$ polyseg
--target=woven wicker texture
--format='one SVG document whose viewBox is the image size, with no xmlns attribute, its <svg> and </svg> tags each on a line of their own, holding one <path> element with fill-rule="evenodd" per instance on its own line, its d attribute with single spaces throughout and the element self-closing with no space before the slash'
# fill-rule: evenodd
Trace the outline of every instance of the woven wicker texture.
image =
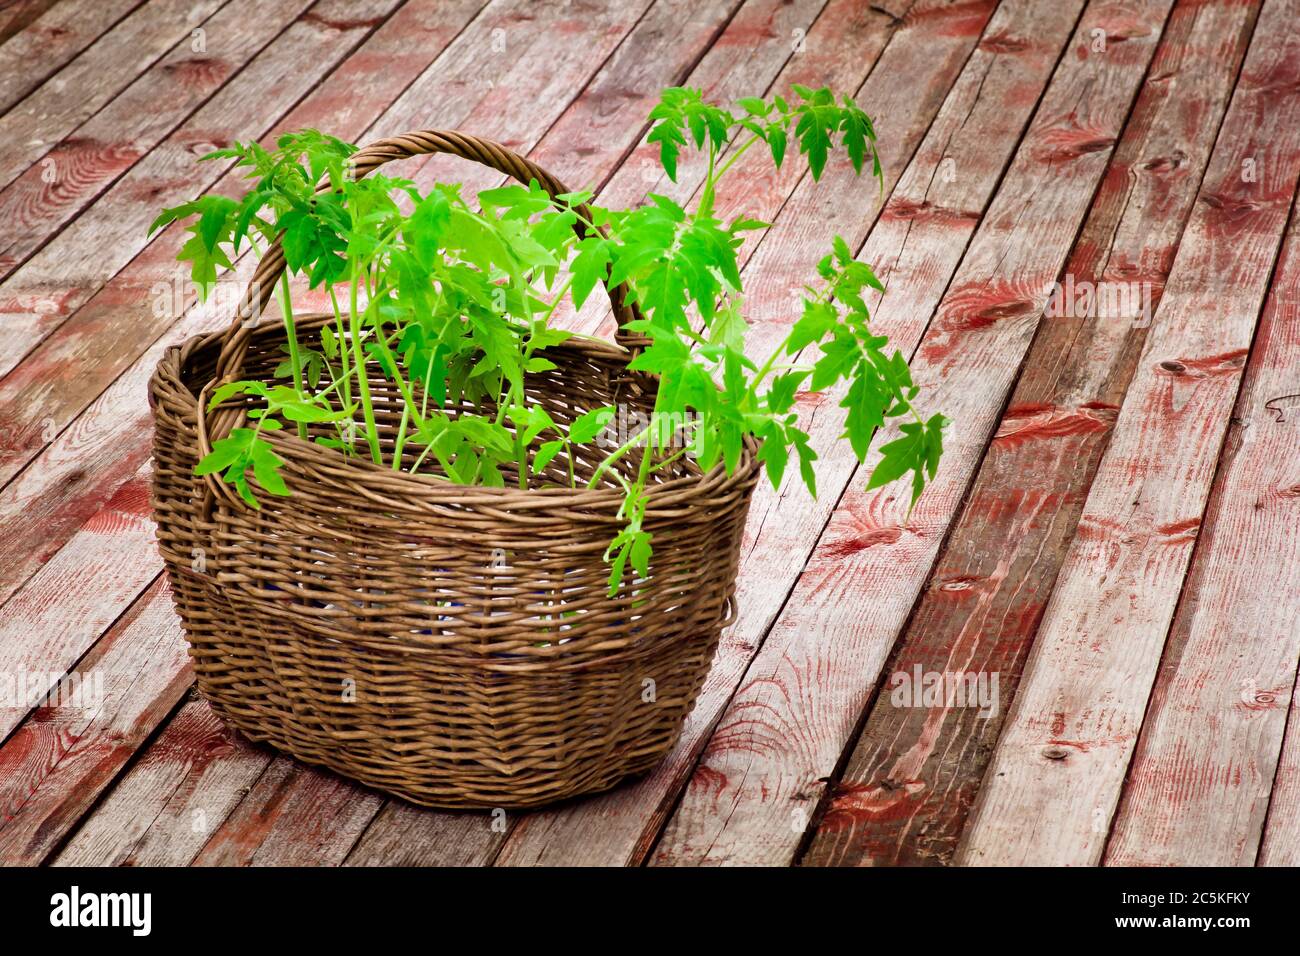
<svg viewBox="0 0 1300 956">
<path fill-rule="evenodd" d="M 154 507 L 161 549 L 191 651 L 199 691 L 225 720 L 251 738 L 419 804 L 442 807 L 530 807 L 604 789 L 650 768 L 673 747 L 705 678 L 722 629 L 729 619 L 744 523 L 758 468 L 750 445 L 731 477 L 720 466 L 705 475 L 686 457 L 657 473 L 645 521 L 655 548 L 647 579 L 626 578 L 619 592 L 609 597 L 604 551 L 617 531 L 622 491 L 608 477 L 595 489 L 565 487 L 570 463 L 560 454 L 526 489 L 457 486 L 433 474 L 393 471 L 282 432 L 265 434 L 283 459 L 289 498 L 260 494 L 261 510 L 250 509 L 222 483 L 193 476 L 194 465 L 245 413 L 235 403 L 205 415 L 206 397 L 218 383 L 246 377 L 274 381 L 286 332 L 278 320 L 253 324 L 284 266 L 278 243 L 264 256 L 231 328 L 168 349 L 149 385 L 155 417 Z M 558 368 L 528 377 L 529 396 L 565 424 L 593 407 L 613 404 L 649 413 L 655 381 L 627 371 L 628 351 L 615 345 L 574 339 L 546 353 Z M 524 182 L 534 178 L 553 195 L 568 191 L 545 171 L 498 145 L 457 133 L 425 131 L 375 143 L 355 155 L 358 176 L 403 156 L 444 151 L 481 162 Z M 383 444 L 390 456 L 402 406 L 395 388 L 376 371 L 371 381 Z M 571 465 L 582 486 L 607 451 L 579 448 Z M 610 295 L 620 325 L 635 314 L 617 288 Z M 311 338 L 331 316 L 299 319 L 299 335 Z"/>
</svg>

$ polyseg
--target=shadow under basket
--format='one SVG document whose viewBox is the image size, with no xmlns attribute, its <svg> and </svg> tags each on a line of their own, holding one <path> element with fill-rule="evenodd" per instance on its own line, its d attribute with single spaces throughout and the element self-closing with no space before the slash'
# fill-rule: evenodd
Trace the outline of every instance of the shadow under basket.
<svg viewBox="0 0 1300 956">
<path fill-rule="evenodd" d="M 609 449 L 581 448 L 572 463 L 580 488 L 567 487 L 569 462 L 560 455 L 525 488 L 457 486 L 435 475 L 391 470 L 281 431 L 265 433 L 283 459 L 289 497 L 258 492 L 259 511 L 211 491 L 193 472 L 200 455 L 197 397 L 215 375 L 225 333 L 214 333 L 167 351 L 149 385 L 156 423 L 153 494 L 160 546 L 194 664 L 198 690 L 224 720 L 248 737 L 418 804 L 439 807 L 532 807 L 603 789 L 648 770 L 675 745 L 708 671 L 722 629 L 730 619 L 744 523 L 758 468 L 750 445 L 730 477 L 720 466 L 705 475 L 683 455 L 651 485 L 645 527 L 653 533 L 653 558 L 644 580 L 628 569 L 619 592 L 610 597 L 603 553 L 620 527 L 618 485 L 585 490 L 586 479 Z M 627 371 L 628 352 L 607 343 L 573 340 L 546 353 L 557 368 L 528 377 L 528 392 L 560 423 L 604 404 L 650 412 L 654 381 Z M 283 357 L 285 330 L 277 320 L 249 332 L 242 376 L 270 381 Z M 380 426 L 389 448 L 398 423 L 396 397 L 375 377 Z M 328 317 L 300 319 L 299 334 L 314 335 Z"/>
</svg>

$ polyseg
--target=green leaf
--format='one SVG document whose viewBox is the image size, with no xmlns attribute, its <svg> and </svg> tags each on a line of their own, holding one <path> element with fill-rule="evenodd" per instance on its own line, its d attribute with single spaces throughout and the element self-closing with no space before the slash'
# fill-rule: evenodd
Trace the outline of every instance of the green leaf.
<svg viewBox="0 0 1300 956">
<path fill-rule="evenodd" d="M 270 444 L 260 437 L 255 429 L 240 427 L 232 430 L 230 435 L 213 443 L 213 450 L 196 465 L 194 473 L 201 476 L 224 470 L 222 480 L 234 486 L 242 498 L 253 508 L 260 509 L 260 504 L 252 492 L 247 479 L 247 473 L 251 468 L 259 484 L 271 494 L 287 495 L 289 491 L 278 470 L 285 463 L 274 452 Z"/>
<path fill-rule="evenodd" d="M 790 410 L 794 405 L 799 385 L 806 379 L 810 372 L 806 370 L 792 370 L 775 377 L 767 394 L 766 403 L 769 410 L 775 414 L 781 414 Z"/>
<path fill-rule="evenodd" d="M 280 468 L 285 464 L 284 460 L 274 453 L 268 444 L 260 442 L 253 447 L 251 456 L 255 478 L 262 488 L 276 496 L 287 496 L 291 493 L 280 473 Z"/>
<path fill-rule="evenodd" d="M 233 396 L 240 394 L 251 394 L 264 397 L 268 394 L 268 390 L 264 384 L 256 381 L 241 380 L 224 384 L 213 390 L 209 399 L 208 408 L 209 412 Z"/>
<path fill-rule="evenodd" d="M 710 342 L 723 345 L 728 348 L 743 353 L 745 336 L 749 327 L 741 311 L 741 302 L 737 299 L 732 299 L 716 313 L 708 331 L 708 338 Z"/>
<path fill-rule="evenodd" d="M 581 307 L 597 283 L 605 280 L 611 263 L 611 244 L 600 235 L 590 235 L 578 244 L 578 252 L 571 264 L 573 283 L 571 289 L 572 298 L 576 307 Z"/>
<path fill-rule="evenodd" d="M 795 355 L 808 345 L 822 340 L 825 335 L 839 327 L 839 316 L 834 307 L 828 303 L 805 300 L 803 315 L 793 326 L 787 348 L 787 354 Z"/>
<path fill-rule="evenodd" d="M 565 444 L 563 440 L 554 440 L 542 444 L 535 455 L 532 468 L 533 474 L 539 474 L 548 466 Z"/>
<path fill-rule="evenodd" d="M 631 564 L 641 579 L 648 577 L 649 571 L 649 563 L 652 553 L 651 541 L 652 537 L 651 533 L 643 531 L 636 531 L 633 536 L 631 544 Z"/>
<path fill-rule="evenodd" d="M 202 476 L 224 470 L 238 461 L 242 460 L 247 450 L 246 443 L 241 441 L 234 437 L 227 437 L 214 442 L 212 451 L 197 463 L 194 470 L 195 476 Z"/>
<path fill-rule="evenodd" d="M 809 435 L 793 427 L 786 430 L 794 443 L 799 459 L 801 477 L 813 498 L 817 497 L 816 482 L 813 464 L 819 456 L 808 444 Z"/>
<path fill-rule="evenodd" d="M 912 473 L 912 491 L 909 511 L 919 498 L 925 486 L 927 472 L 931 479 L 935 476 L 942 451 L 942 432 L 947 423 L 944 416 L 936 414 L 925 422 L 905 423 L 900 425 L 901 437 L 881 447 L 881 458 L 871 475 L 865 490 L 872 490 Z"/>
<path fill-rule="evenodd" d="M 769 480 L 773 488 L 779 489 L 789 457 L 789 450 L 782 435 L 773 428 L 769 434 L 764 438 L 757 455 L 758 460 L 764 463 Z"/>
<path fill-rule="evenodd" d="M 587 412 L 577 418 L 569 427 L 569 440 L 575 444 L 584 444 L 591 441 L 599 434 L 606 429 L 609 423 L 614 417 L 617 411 L 611 406 L 605 406 Z"/>
<path fill-rule="evenodd" d="M 860 462 L 865 459 L 872 435 L 884 422 L 884 414 L 890 402 L 890 395 L 873 368 L 864 360 L 857 365 L 848 393 L 840 405 L 848 410 L 845 433 L 849 439 L 854 452 Z"/>
<path fill-rule="evenodd" d="M 859 344 L 852 334 L 844 330 L 839 330 L 831 341 L 821 343 L 822 358 L 815 364 L 810 388 L 814 391 L 821 391 L 848 375 L 856 365 L 861 355 Z"/>
</svg>

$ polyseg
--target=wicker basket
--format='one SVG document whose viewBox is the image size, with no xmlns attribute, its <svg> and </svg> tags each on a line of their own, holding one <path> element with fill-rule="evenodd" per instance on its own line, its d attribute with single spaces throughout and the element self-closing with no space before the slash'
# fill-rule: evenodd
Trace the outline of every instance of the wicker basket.
<svg viewBox="0 0 1300 956">
<path fill-rule="evenodd" d="M 744 520 L 758 470 L 751 445 L 730 477 L 719 467 L 705 475 L 683 456 L 651 487 L 645 527 L 653 533 L 653 557 L 647 579 L 626 579 L 618 594 L 609 597 L 603 552 L 618 528 L 618 487 L 554 487 L 569 467 L 560 455 L 528 490 L 463 486 L 354 459 L 284 432 L 266 433 L 283 459 L 289 498 L 261 494 L 261 510 L 250 509 L 221 482 L 193 476 L 194 465 L 244 414 L 227 405 L 205 415 L 206 396 L 220 382 L 244 378 L 274 379 L 286 333 L 278 320 L 253 325 L 245 318 L 265 305 L 284 265 L 278 244 L 267 253 L 231 327 L 167 350 L 149 386 L 155 416 L 154 507 L 160 545 L 193 658 L 198 689 L 222 718 L 249 737 L 416 803 L 441 807 L 530 807 L 604 789 L 650 768 L 672 748 L 704 681 L 722 629 L 730 618 Z M 529 377 L 529 394 L 562 423 L 596 406 L 616 404 L 649 412 L 655 382 L 627 369 L 627 349 L 589 340 L 573 340 L 546 353 L 558 368 Z M 500 146 L 460 134 L 426 131 L 376 143 L 355 154 L 358 176 L 406 155 L 445 152 L 476 160 L 526 182 L 533 177 L 554 195 L 567 190 L 544 171 Z M 392 385 L 377 374 L 372 381 L 379 423 L 391 451 L 400 406 Z M 583 448 L 572 463 L 578 476 L 588 476 L 606 452 Z M 636 313 L 615 289 L 610 296 L 621 324 Z M 301 335 L 317 333 L 325 315 L 298 320 Z"/>
</svg>

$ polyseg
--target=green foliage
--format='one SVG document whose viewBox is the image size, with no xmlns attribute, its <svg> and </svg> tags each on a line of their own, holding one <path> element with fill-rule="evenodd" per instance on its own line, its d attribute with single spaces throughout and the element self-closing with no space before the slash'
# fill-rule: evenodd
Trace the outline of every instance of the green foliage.
<svg viewBox="0 0 1300 956">
<path fill-rule="evenodd" d="M 676 182 L 684 153 L 699 152 L 703 169 L 696 200 L 686 206 L 656 193 L 630 211 L 594 208 L 589 192 L 551 198 L 536 181 L 482 191 L 472 206 L 453 184 L 435 184 L 426 194 L 402 177 L 351 175 L 354 146 L 310 129 L 280 138 L 274 150 L 238 143 L 204 158 L 230 160 L 254 182 L 242 199 L 208 195 L 162 212 L 152 229 L 180 220 L 190 234 L 179 254 L 204 294 L 247 246 L 259 255 L 280 236 L 288 273 L 277 290 L 288 335 L 285 357 L 271 382 L 235 382 L 214 390 L 210 404 L 240 403 L 250 423 L 216 442 L 195 472 L 218 475 L 257 508 L 257 492 L 288 495 L 284 464 L 266 433 L 284 430 L 378 465 L 468 485 L 576 484 L 576 446 L 589 446 L 610 426 L 615 408 L 592 408 L 568 424 L 558 422 L 525 390 L 527 376 L 555 368 L 545 351 L 569 337 L 549 321 L 564 298 L 580 307 L 602 283 L 626 284 L 643 317 L 632 327 L 650 340 L 630 366 L 660 377 L 651 426 L 601 454 L 586 484 L 615 483 L 624 488 L 620 530 L 607 547 L 611 594 L 649 575 L 653 559 L 651 475 L 681 455 L 692 455 L 702 469 L 738 467 L 746 441 L 757 441 L 759 462 L 778 487 L 793 468 L 814 496 L 816 455 L 796 410 L 801 391 L 837 390 L 846 413 L 844 435 L 859 461 L 866 461 L 872 435 L 890 419 L 909 415 L 897 439 L 882 446 L 868 489 L 911 475 L 913 502 L 936 472 L 946 420 L 939 414 L 923 420 L 911 406 L 917 395 L 905 358 L 871 329 L 868 299 L 885 289 L 839 236 L 818 266 L 787 336 L 761 365 L 747 354 L 739 252 L 747 234 L 768 224 L 717 212 L 718 186 L 744 153 L 759 144 L 779 168 L 793 148 L 819 180 L 836 152 L 844 152 L 855 174 L 880 172 L 872 122 L 848 96 L 796 86 L 791 97 L 745 98 L 728 108 L 708 102 L 697 89 L 668 88 L 652 111 L 650 135 L 668 177 Z M 335 320 L 307 342 L 296 331 L 289 276 L 329 293 Z M 381 444 L 372 385 L 381 375 L 401 393 L 401 420 L 393 444 Z"/>
</svg>

